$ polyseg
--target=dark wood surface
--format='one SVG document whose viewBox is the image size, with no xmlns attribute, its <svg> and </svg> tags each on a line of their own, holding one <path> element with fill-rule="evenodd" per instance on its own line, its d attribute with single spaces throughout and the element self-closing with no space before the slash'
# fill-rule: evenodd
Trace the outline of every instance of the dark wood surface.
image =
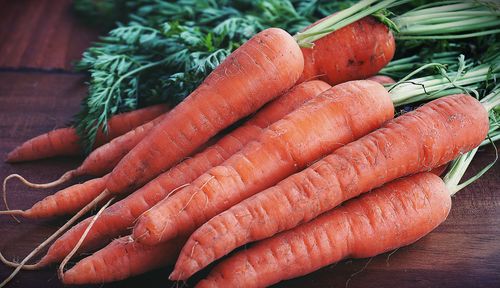
<svg viewBox="0 0 500 288">
<path fill-rule="evenodd" d="M 64 126 L 78 110 L 79 102 L 86 92 L 85 75 L 71 72 L 71 64 L 98 34 L 77 22 L 69 9 L 69 1 L 0 1 L 0 157 L 25 140 L 59 126 Z M 459 193 L 453 200 L 453 208 L 447 221 L 430 234 L 413 245 L 399 249 L 389 257 L 389 253 L 369 259 L 348 260 L 329 266 L 307 276 L 277 284 L 280 287 L 500 287 L 500 165 L 496 165 L 488 174 Z M 64 219 L 52 220 L 25 220 L 19 225 L 9 217 L 3 215 L 0 219 L 0 249 L 10 259 L 22 259 L 33 247 L 61 225 Z M 0 162 L 0 179 L 11 173 L 20 173 L 35 181 L 45 181 L 53 179 L 65 171 L 78 165 L 82 159 L 74 158 L 59 158 L 13 165 Z M 63 287 L 56 276 L 55 267 L 39 271 L 23 271 L 7 287 Z M 101 287 L 171 287 L 176 284 L 166 281 L 170 268 L 164 268 L 121 282 L 106 284 Z M 12 208 L 26 208 L 55 190 L 28 190 L 20 184 L 12 182 L 9 186 L 9 197 Z M 482 149 L 473 162 L 470 173 L 476 172 L 494 158 L 493 148 Z M 5 278 L 12 270 L 0 264 L 0 279 Z M 194 281 L 186 283 L 192 287 Z"/>
</svg>

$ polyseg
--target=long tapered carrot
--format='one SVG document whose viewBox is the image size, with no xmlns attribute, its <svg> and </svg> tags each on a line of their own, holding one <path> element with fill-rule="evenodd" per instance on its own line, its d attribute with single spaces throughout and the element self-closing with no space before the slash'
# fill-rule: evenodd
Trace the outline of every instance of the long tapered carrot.
<svg viewBox="0 0 500 288">
<path fill-rule="evenodd" d="M 84 183 L 71 186 L 46 197 L 38 202 L 30 208 L 25 210 L 12 210 L 0 211 L 0 215 L 10 215 L 21 216 L 25 218 L 37 219 L 42 218 L 47 218 L 76 213 L 100 194 L 105 189 L 106 177 L 92 179 Z"/>
<path fill-rule="evenodd" d="M 314 42 L 314 46 L 310 48 L 302 48 L 304 59 L 304 70 L 299 82 L 312 79 L 320 79 L 332 85 L 352 80 L 364 79 L 374 75 L 381 69 L 388 64 L 394 55 L 396 47 L 394 38 L 388 27 L 371 16 L 368 16 L 357 21 L 329 34 Z M 305 29 L 312 27 L 325 20 L 327 18 L 323 18 Z"/>
<path fill-rule="evenodd" d="M 142 185 L 190 154 L 199 146 L 217 133 L 237 120 L 255 111 L 267 102 L 280 95 L 293 86 L 300 76 L 303 69 L 303 58 L 299 47 L 292 36 L 283 30 L 276 28 L 269 28 L 257 34 L 237 49 L 206 78 L 203 83 L 182 102 L 169 112 L 163 121 L 157 125 L 153 131 L 121 160 L 111 173 L 106 187 L 110 193 L 123 193 Z"/>
<path fill-rule="evenodd" d="M 488 132 L 488 114 L 485 108 L 473 97 L 466 95 L 454 95 L 435 100 L 415 110 L 390 121 L 381 128 L 341 148 L 299 173 L 293 175 L 274 186 L 245 200 L 210 220 L 194 232 L 183 249 L 173 275 L 174 279 L 184 279 L 205 266 L 243 244 L 268 237 L 308 221 L 338 205 L 342 202 L 397 178 L 414 173 L 425 171 L 444 164 L 479 145 Z"/>
<path fill-rule="evenodd" d="M 265 287 L 283 280 L 307 274 L 320 268 L 348 257 L 357 258 L 371 257 L 415 242 L 430 232 L 445 220 L 451 208 L 451 198 L 443 181 L 436 175 L 429 173 L 420 173 L 407 178 L 399 179 L 345 204 L 325 214 L 310 222 L 262 241 L 247 249 L 241 251 L 230 257 L 214 268 L 206 279 L 198 283 L 197 287 Z M 195 248 L 192 253 L 196 254 L 199 250 Z"/>
<path fill-rule="evenodd" d="M 35 137 L 26 141 L 9 153 L 6 160 L 8 162 L 18 162 L 34 160 L 58 156 L 66 156 L 79 155 L 83 154 L 83 150 L 80 145 L 80 140 L 74 127 L 57 129 Z M 168 106 L 164 104 L 159 104 L 130 112 L 119 114 L 109 119 L 107 129 L 108 133 L 104 134 L 100 129 L 97 134 L 94 147 L 98 147 L 121 135 L 122 135 L 135 128 L 150 121 L 169 110 Z"/>
<path fill-rule="evenodd" d="M 105 247 L 92 255 L 81 260 L 69 270 L 64 273 L 62 279 L 63 283 L 69 285 L 94 284 L 98 284 L 121 280 L 158 268 L 174 263 L 185 240 L 181 238 L 166 242 L 156 246 L 148 246 L 137 243 L 129 236 L 125 236 L 115 240 Z"/>
<path fill-rule="evenodd" d="M 264 128 L 277 121 L 315 96 L 328 89 L 330 85 L 318 80 L 304 82 L 265 106 L 248 121 L 244 124 L 224 137 L 212 146 L 194 156 L 187 159 L 168 171 L 162 174 L 126 198 L 116 203 L 104 211 L 96 221 L 91 231 L 82 244 L 81 250 L 86 251 L 102 246 L 110 239 L 123 235 L 131 227 L 138 216 L 168 195 L 173 193 L 185 184 L 190 182 L 209 169 L 221 163 L 239 150 L 247 143 L 257 138 Z M 92 219 L 92 216 L 72 228 L 53 243 L 41 261 L 45 265 L 57 262 L 64 258 L 75 245 Z M 102 186 L 95 186 L 93 190 L 85 193 L 94 195 L 102 190 Z M 58 210 L 56 206 L 50 209 L 56 214 Z"/>
<path fill-rule="evenodd" d="M 44 189 L 53 187 L 61 184 L 75 177 L 85 175 L 102 176 L 111 171 L 120 160 L 134 147 L 162 120 L 165 115 L 160 115 L 154 119 L 133 129 L 130 131 L 114 139 L 90 153 L 79 167 L 66 172 L 58 179 L 48 183 L 32 183 L 20 175 L 16 174 L 11 174 L 4 179 L 4 188 L 9 180 L 15 178 L 21 180 L 23 183 L 32 188 Z"/>
<path fill-rule="evenodd" d="M 386 121 L 394 116 L 394 108 L 388 93 L 383 86 L 375 82 L 365 80 L 348 82 L 334 86 L 277 122 L 268 127 L 258 139 L 220 165 L 209 170 L 173 196 L 163 200 L 142 215 L 135 226 L 133 235 L 141 243 L 152 245 L 192 231 L 212 217 L 242 200 L 274 184 L 341 146 L 346 144 L 378 128 Z"/>
</svg>

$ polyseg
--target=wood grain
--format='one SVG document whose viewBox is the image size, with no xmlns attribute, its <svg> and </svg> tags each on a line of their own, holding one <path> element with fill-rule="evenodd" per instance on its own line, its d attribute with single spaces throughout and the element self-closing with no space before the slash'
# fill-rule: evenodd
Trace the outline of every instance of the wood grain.
<svg viewBox="0 0 500 288">
<path fill-rule="evenodd" d="M 2 159 L 13 148 L 29 138 L 57 127 L 64 126 L 78 110 L 79 103 L 86 92 L 85 75 L 71 73 L 69 69 L 72 60 L 77 59 L 95 33 L 79 25 L 69 10 L 69 1 L 0 1 L 0 88 L 0 155 Z M 452 211 L 447 221 L 433 232 L 413 245 L 370 259 L 347 260 L 324 268 L 309 275 L 280 283 L 275 287 L 423 287 L 500 287 L 500 165 L 497 165 L 479 180 L 457 194 L 453 201 Z M 36 245 L 63 223 L 64 219 L 15 222 L 9 217 L 1 216 L 0 221 L 0 249 L 9 258 L 21 259 Z M 20 173 L 35 181 L 47 181 L 55 178 L 65 171 L 78 165 L 82 159 L 74 158 L 58 158 L 13 165 L 0 162 L 0 179 L 11 173 Z M 11 282 L 8 287 L 64 287 L 57 278 L 54 267 L 40 271 L 24 271 Z M 174 283 L 166 281 L 171 268 L 166 267 L 125 281 L 87 287 L 175 287 Z M 9 198 L 12 208 L 25 208 L 57 190 L 30 190 L 13 181 L 9 186 Z M 468 174 L 477 172 L 494 158 L 494 149 L 488 148 L 479 152 Z M 188 286 L 192 286 L 209 270 L 205 269 L 188 282 Z M 12 270 L 0 264 L 0 279 L 5 278 Z M 34 72 L 26 68 L 33 68 L 39 72 Z"/>
<path fill-rule="evenodd" d="M 33 68 L 49 70 L 56 69 L 70 70 L 72 66 L 72 62 L 79 59 L 81 54 L 88 45 L 97 38 L 97 32 L 86 27 L 78 21 L 72 12 L 70 0 L 18 0 L 14 1 L 8 0 L 0 0 L 0 68 Z"/>
</svg>

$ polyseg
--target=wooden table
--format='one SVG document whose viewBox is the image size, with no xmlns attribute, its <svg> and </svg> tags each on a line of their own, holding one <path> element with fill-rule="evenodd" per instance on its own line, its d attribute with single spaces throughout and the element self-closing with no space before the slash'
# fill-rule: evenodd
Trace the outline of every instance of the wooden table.
<svg viewBox="0 0 500 288">
<path fill-rule="evenodd" d="M 91 42 L 97 38 L 97 33 L 80 24 L 72 14 L 69 1 L 16 1 L 0 0 L 0 157 L 28 138 L 66 124 L 78 110 L 80 99 L 86 94 L 85 75 L 72 72 L 71 64 Z M 281 283 L 278 287 L 460 287 L 500 287 L 500 165 L 497 164 L 488 174 L 459 193 L 453 200 L 454 206 L 447 221 L 433 232 L 413 245 L 398 250 L 389 257 L 389 253 L 369 259 L 348 260 L 322 269 L 305 277 Z M 0 219 L 0 248 L 8 258 L 21 259 L 38 243 L 60 226 L 64 219 L 31 221 L 26 219 L 19 225 L 10 218 L 3 215 Z M 32 180 L 42 182 L 53 179 L 64 171 L 77 166 L 81 159 L 69 158 L 53 159 L 13 165 L 0 162 L 0 179 L 11 173 L 20 173 Z M 9 287 L 63 287 L 56 276 L 55 267 L 41 271 L 23 272 L 10 283 Z M 172 287 L 174 283 L 166 281 L 170 268 L 164 268 L 121 282 L 96 287 Z M 52 193 L 55 189 L 36 191 L 24 188 L 21 184 L 12 182 L 8 187 L 11 208 L 27 208 L 36 201 Z M 494 149 L 486 148 L 479 153 L 472 165 L 471 172 L 477 172 L 494 158 Z M 4 279 L 12 270 L 0 264 L 0 278 Z M 196 280 L 186 283 L 191 286 Z"/>
</svg>

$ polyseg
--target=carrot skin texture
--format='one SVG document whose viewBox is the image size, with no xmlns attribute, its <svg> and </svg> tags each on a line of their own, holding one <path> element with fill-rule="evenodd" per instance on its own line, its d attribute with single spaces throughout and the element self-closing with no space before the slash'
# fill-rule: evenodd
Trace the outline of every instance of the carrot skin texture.
<svg viewBox="0 0 500 288">
<path fill-rule="evenodd" d="M 300 83 L 282 96 L 269 103 L 265 106 L 243 125 L 221 139 L 214 145 L 186 160 L 156 178 L 124 199 L 112 205 L 103 212 L 92 228 L 92 233 L 88 234 L 79 251 L 88 251 L 99 247 L 111 239 L 125 234 L 128 229 L 134 225 L 134 221 L 144 212 L 171 193 L 174 189 L 192 181 L 209 169 L 221 163 L 242 148 L 247 143 L 258 138 L 263 129 L 286 115 L 317 95 L 331 87 L 324 82 L 317 80 Z M 48 252 L 44 258 L 44 263 L 52 263 L 61 261 L 74 247 L 92 219 L 88 218 L 70 229 L 51 245 Z"/>
<path fill-rule="evenodd" d="M 201 288 L 214 287 L 265 287 L 283 280 L 305 275 L 323 267 L 349 257 L 356 258 L 371 257 L 415 242 L 429 233 L 446 219 L 451 207 L 451 199 L 443 181 L 436 175 L 429 173 L 420 173 L 407 178 L 399 179 L 349 202 L 323 215 L 308 223 L 259 242 L 248 249 L 243 250 L 223 261 L 211 271 L 208 277 L 196 286 Z"/>
<path fill-rule="evenodd" d="M 98 176 L 102 176 L 112 171 L 114 167 L 118 164 L 123 157 L 139 143 L 144 139 L 155 126 L 159 124 L 166 115 L 161 115 L 151 121 L 139 126 L 123 135 L 114 139 L 108 143 L 100 147 L 87 156 L 83 162 L 75 171 L 75 176 L 87 175 Z"/>
<path fill-rule="evenodd" d="M 7 155 L 6 161 L 11 163 L 18 162 L 42 159 L 57 156 L 71 156 L 84 154 L 80 144 L 80 140 L 76 132 L 75 128 L 71 127 L 56 129 L 28 140 L 17 147 Z M 98 131 L 94 148 L 96 148 L 129 131 L 143 124 L 148 122 L 169 110 L 167 105 L 161 104 L 113 116 L 108 123 L 108 134 L 104 134 L 101 130 Z"/>
<path fill-rule="evenodd" d="M 138 243 L 131 242 L 129 236 L 127 236 L 116 239 L 107 246 L 92 255 L 81 260 L 69 270 L 65 272 L 62 280 L 64 284 L 70 285 L 87 284 L 98 284 L 122 280 L 161 267 L 165 266 L 174 262 L 185 239 L 178 239 L 155 246 L 145 246 Z"/>
<path fill-rule="evenodd" d="M 488 129 L 488 114 L 477 100 L 467 95 L 455 95 L 435 100 L 415 110 L 386 123 L 383 127 L 354 142 L 347 144 L 303 171 L 289 177 L 276 185 L 249 198 L 211 219 L 191 235 L 182 251 L 178 261 L 179 274 L 187 277 L 241 245 L 269 237 L 279 232 L 290 229 L 302 223 L 307 222 L 345 201 L 400 177 L 420 172 L 429 171 L 433 168 L 444 164 L 479 145 L 486 136 Z M 192 259 L 190 248 L 196 246 L 198 258 Z M 287 203 L 280 206 L 274 203 Z"/>
<path fill-rule="evenodd" d="M 112 172 L 107 183 L 107 189 L 112 193 L 122 193 L 145 183 L 177 163 L 218 132 L 241 118 L 250 114 L 262 106 L 267 102 L 280 95 L 293 86 L 300 76 L 303 69 L 303 60 L 301 52 L 293 37 L 283 30 L 276 28 L 271 28 L 260 32 L 236 50 L 207 77 L 202 84 L 183 101 L 167 114 L 165 118 L 149 135 L 122 159 Z"/>
<path fill-rule="evenodd" d="M 101 193 L 105 187 L 106 181 L 106 177 L 93 179 L 81 184 L 76 184 L 59 191 L 52 195 L 50 195 L 41 200 L 28 209 L 23 212 L 22 216 L 26 218 L 33 219 L 49 218 L 76 213 L 87 204 L 89 203 Z"/>
<path fill-rule="evenodd" d="M 381 69 L 388 64 L 394 55 L 395 49 L 395 41 L 392 34 L 386 25 L 381 23 L 373 17 L 368 16 L 331 33 L 324 37 L 314 42 L 314 48 L 302 48 L 304 59 L 304 70 L 302 75 L 298 82 L 314 79 L 319 79 L 333 85 L 352 80 L 365 79 L 376 74 Z M 324 20 L 323 18 L 310 26 L 310 27 Z"/>
<path fill-rule="evenodd" d="M 394 108 L 386 89 L 376 82 L 364 80 L 344 83 L 327 90 L 281 120 L 269 126 L 257 140 L 247 145 L 244 149 L 227 160 L 221 165 L 211 169 L 173 196 L 163 200 L 139 217 L 132 236 L 139 242 L 150 245 L 189 233 L 214 216 L 246 198 L 275 184 L 286 177 L 299 171 L 315 160 L 330 153 L 337 148 L 363 136 L 379 127 L 394 116 Z"/>
</svg>

